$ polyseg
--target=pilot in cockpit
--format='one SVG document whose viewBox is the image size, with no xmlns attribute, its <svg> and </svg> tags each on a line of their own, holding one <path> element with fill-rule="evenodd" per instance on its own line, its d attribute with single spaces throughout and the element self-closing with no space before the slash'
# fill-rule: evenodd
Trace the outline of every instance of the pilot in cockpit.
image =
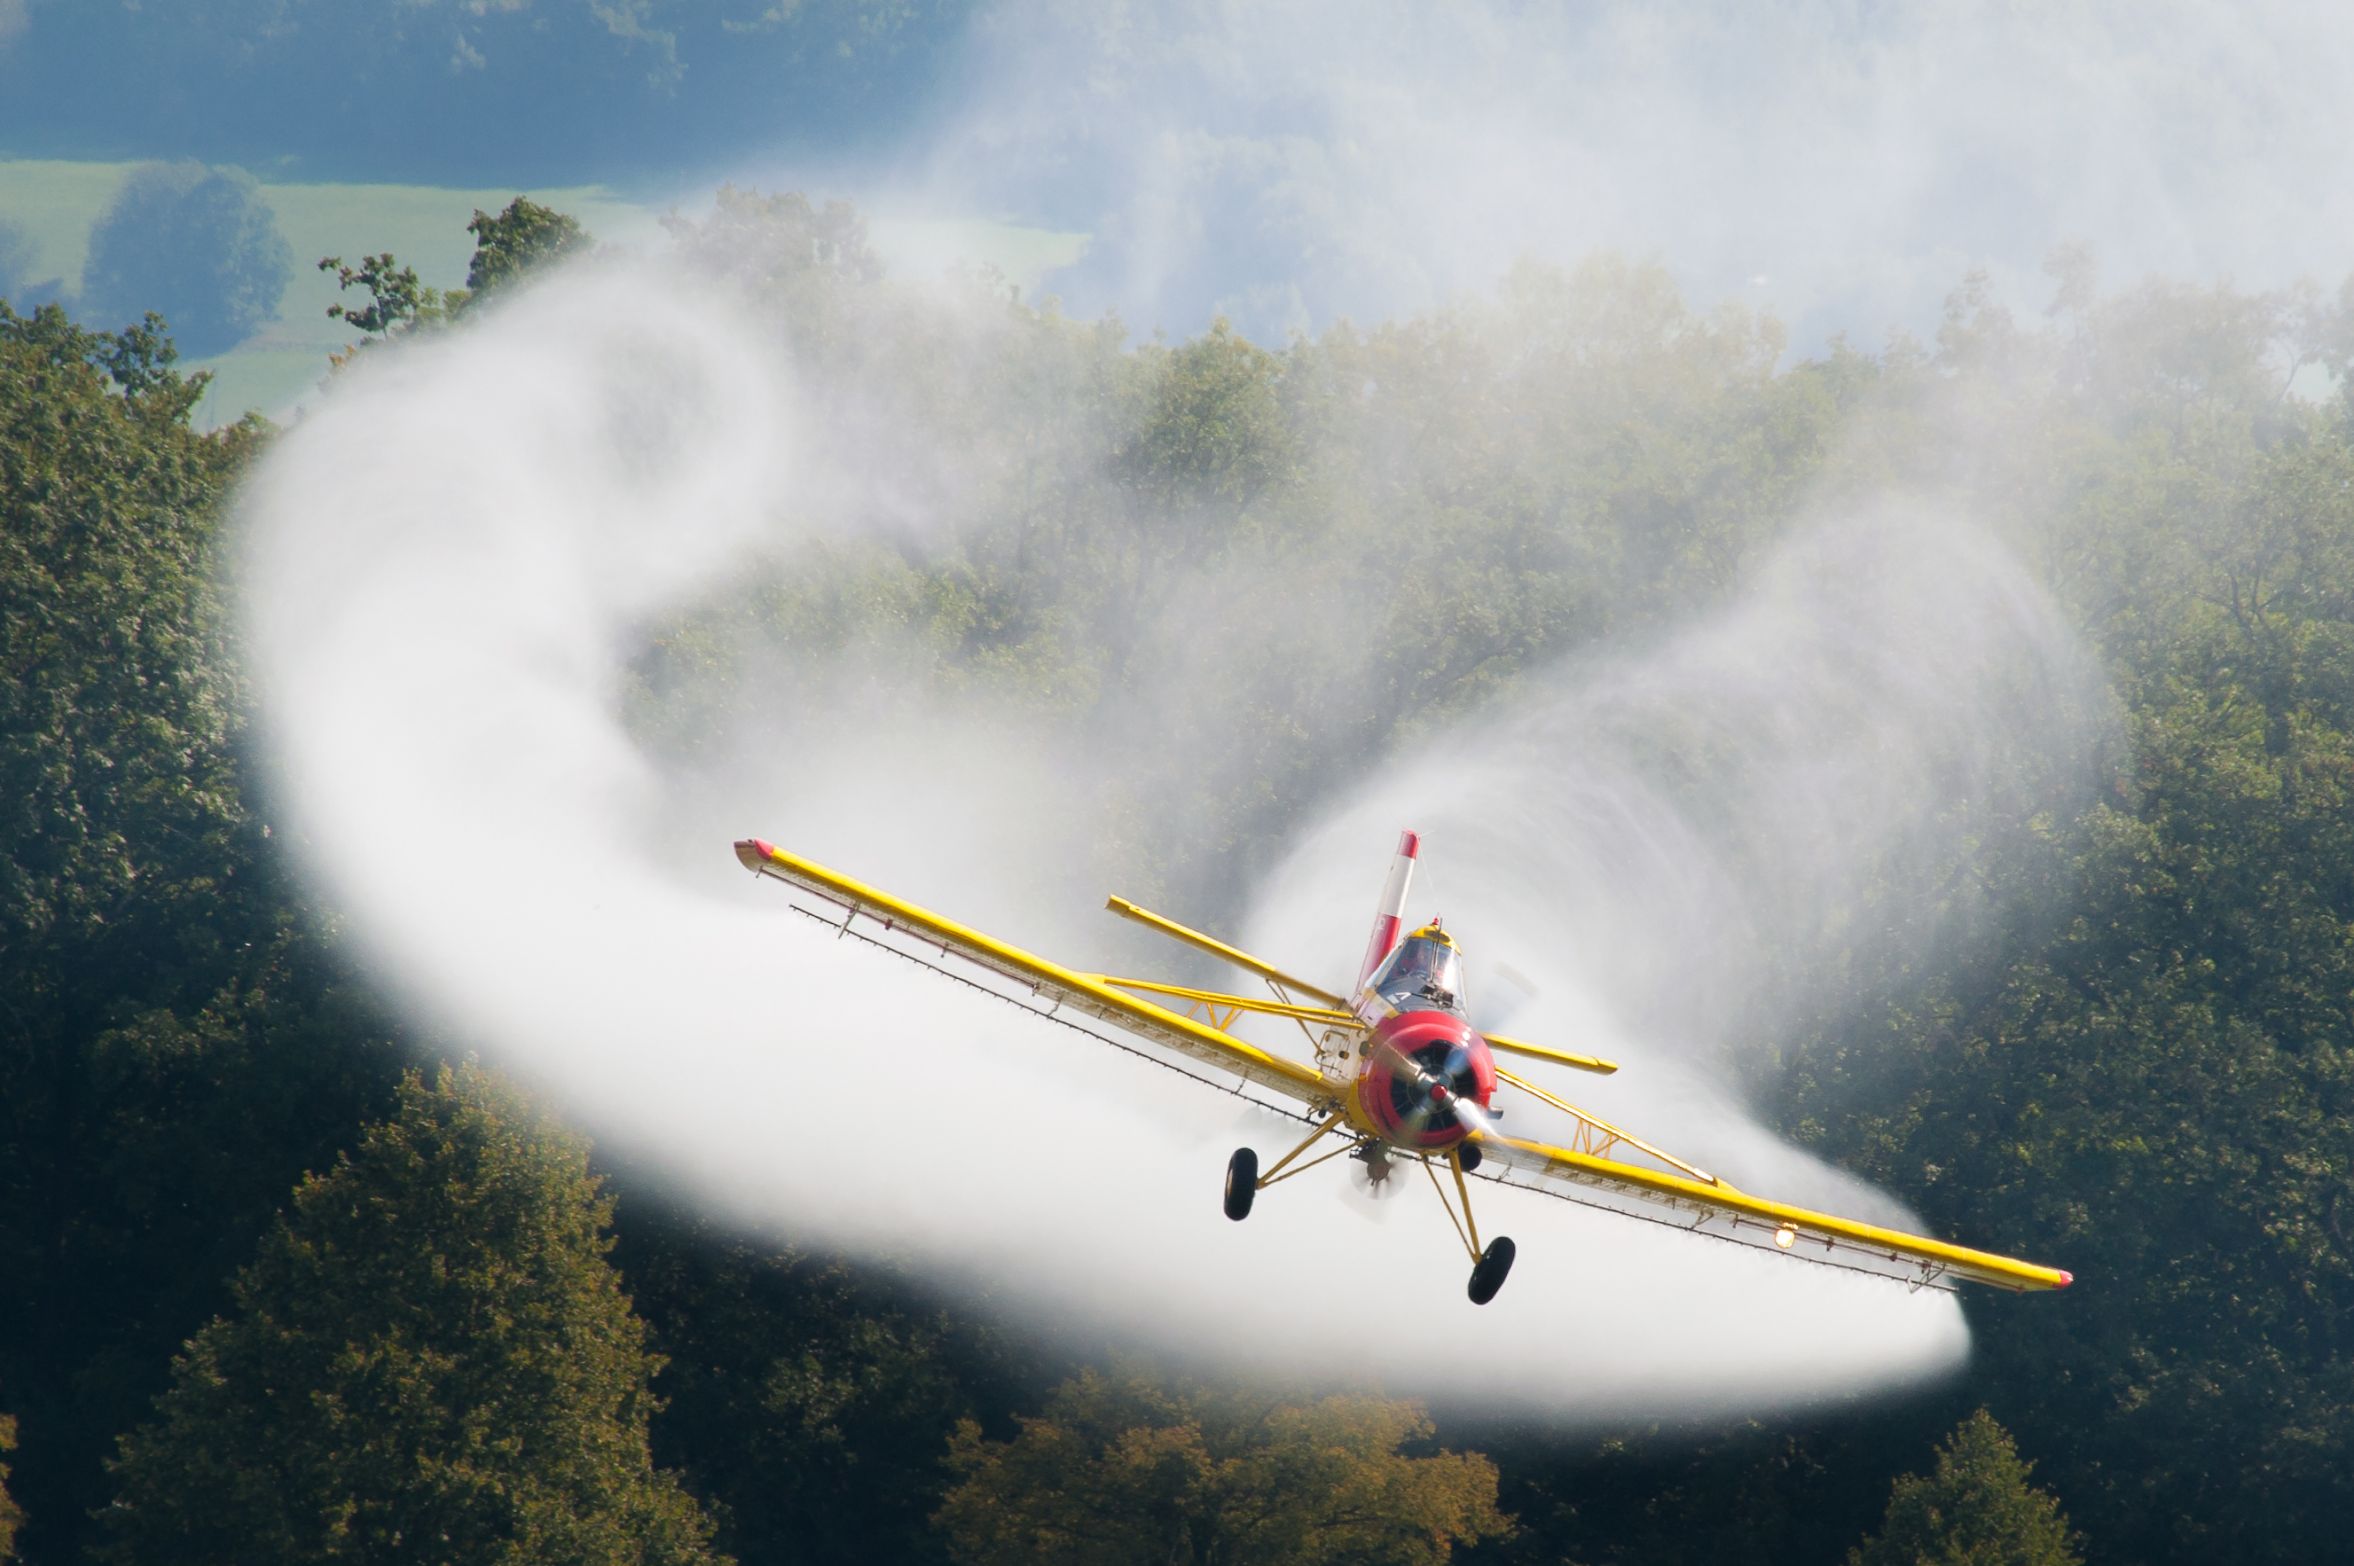
<svg viewBox="0 0 2354 1566">
<path fill-rule="evenodd" d="M 1390 956 L 1374 981 L 1374 989 L 1399 1010 L 1408 1011 L 1432 1007 L 1458 1013 L 1463 1005 L 1460 952 L 1437 918 L 1428 925 L 1413 931 Z"/>
</svg>

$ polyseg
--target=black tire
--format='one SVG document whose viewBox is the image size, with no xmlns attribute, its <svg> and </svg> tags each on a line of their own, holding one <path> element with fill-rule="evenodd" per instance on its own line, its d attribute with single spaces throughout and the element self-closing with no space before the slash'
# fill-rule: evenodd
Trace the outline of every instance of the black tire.
<svg viewBox="0 0 2354 1566">
<path fill-rule="evenodd" d="M 1223 1206 L 1226 1217 L 1238 1223 L 1249 1215 L 1257 1189 L 1258 1161 L 1254 1149 L 1243 1147 L 1236 1150 L 1229 1161 L 1224 1189 Z"/>
<path fill-rule="evenodd" d="M 1475 1172 L 1481 1165 L 1483 1158 L 1482 1152 L 1476 1143 L 1468 1140 L 1457 1146 L 1457 1155 L 1460 1166 L 1464 1173 L 1469 1174 Z"/>
<path fill-rule="evenodd" d="M 1511 1269 L 1516 1253 L 1514 1242 L 1509 1237 L 1498 1237 L 1491 1241 L 1472 1271 L 1468 1291 L 1469 1298 L 1475 1305 L 1484 1305 L 1492 1300 L 1502 1287 Z"/>
</svg>

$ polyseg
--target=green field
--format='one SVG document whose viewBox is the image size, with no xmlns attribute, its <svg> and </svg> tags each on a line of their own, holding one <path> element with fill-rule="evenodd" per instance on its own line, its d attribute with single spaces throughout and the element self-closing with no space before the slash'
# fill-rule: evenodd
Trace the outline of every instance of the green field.
<svg viewBox="0 0 2354 1566">
<path fill-rule="evenodd" d="M 325 313 L 340 296 L 333 278 L 314 269 L 317 259 L 333 254 L 355 262 L 362 254 L 391 250 L 435 287 L 462 287 L 474 243 L 465 226 L 476 210 L 498 210 L 519 193 L 572 214 L 600 239 L 632 244 L 658 234 L 659 209 L 629 200 L 600 185 L 519 191 L 507 187 L 468 189 L 408 185 L 264 183 L 261 187 L 296 258 L 296 270 L 275 321 L 228 353 L 192 363 L 216 377 L 199 416 L 209 426 L 233 421 L 250 408 L 281 416 L 310 394 L 325 372 L 328 354 L 349 344 L 354 334 Z M 64 279 L 69 297 L 83 270 L 90 231 L 135 163 L 0 159 L 0 218 L 21 229 L 33 247 L 32 279 Z M 885 219 L 871 225 L 876 242 L 888 259 L 907 269 L 930 272 L 958 256 L 993 266 L 1024 286 L 1078 257 L 1085 237 L 1000 223 Z"/>
<path fill-rule="evenodd" d="M 274 322 L 227 354 L 193 363 L 216 376 L 202 412 L 208 423 L 229 422 L 250 408 L 280 414 L 301 400 L 324 374 L 327 354 L 349 344 L 354 334 L 325 313 L 340 295 L 332 277 L 314 268 L 322 256 L 392 250 L 436 287 L 462 286 L 473 244 L 465 226 L 476 209 L 496 210 L 514 197 L 514 190 L 354 184 L 265 184 L 261 187 L 296 258 L 296 270 Z M 0 216 L 22 229 L 34 247 L 33 277 L 66 279 L 69 294 L 84 265 L 90 231 L 133 164 L 21 160 L 0 162 Z M 655 215 L 597 186 L 523 192 L 575 215 L 599 237 L 628 241 L 654 232 Z"/>
</svg>

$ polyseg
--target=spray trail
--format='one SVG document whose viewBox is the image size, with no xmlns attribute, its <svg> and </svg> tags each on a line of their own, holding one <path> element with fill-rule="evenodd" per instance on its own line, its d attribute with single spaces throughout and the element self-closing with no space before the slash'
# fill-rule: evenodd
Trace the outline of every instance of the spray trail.
<svg viewBox="0 0 2354 1566">
<path fill-rule="evenodd" d="M 1249 1366 L 1362 1376 L 1368 1311 L 1461 1323 L 1464 1357 L 1371 1362 L 1391 1390 L 1607 1419 L 1793 1404 L 1944 1374 L 1968 1343 L 1952 1301 L 1684 1239 L 1523 1194 L 1490 1196 L 1482 1227 L 1520 1239 L 1514 1287 L 1476 1317 L 1462 1299 L 1464 1264 L 1437 1205 L 1399 1198 L 1371 1228 L 1343 1180 L 1287 1185 L 1243 1226 L 1224 1220 L 1216 1195 L 1227 1149 L 1292 1135 L 1278 1122 L 811 928 L 737 869 L 727 845 L 756 831 L 1027 947 L 1095 965 L 1110 943 L 1087 843 L 1096 784 L 1157 770 L 1204 736 L 1174 733 L 1156 756 L 981 704 L 872 699 L 875 668 L 816 653 L 779 669 L 773 732 L 687 779 L 631 737 L 619 696 L 649 625 L 765 564 L 790 571 L 818 542 L 809 495 L 855 498 L 829 514 L 905 519 L 907 436 L 841 388 L 800 386 L 707 288 L 609 267 L 561 276 L 455 334 L 365 362 L 270 453 L 245 497 L 247 637 L 287 812 L 309 866 L 396 994 L 721 1210 L 839 1248 L 904 1250 L 1040 1331 L 1071 1325 Z M 1819 765 L 1889 751 L 1932 773 L 2017 730 L 1971 705 L 2000 698 L 1995 664 L 1951 663 L 1933 717 L 1820 743 L 1863 711 L 1895 709 L 1901 646 L 1868 678 L 1829 648 L 1808 658 L 1804 559 L 1750 604 L 1646 657 L 1553 670 L 1515 703 L 1398 762 L 1307 834 L 1267 887 L 1250 932 L 1276 962 L 1342 977 L 1395 828 L 1412 818 L 1471 945 L 1530 973 L 1544 1014 L 1517 1031 L 1620 1039 L 1649 1106 L 1761 1189 L 1890 1205 L 1777 1143 L 1663 1049 L 1638 997 L 1692 971 L 1695 950 L 1734 964 L 1694 1028 L 1758 989 L 1732 936 L 1691 942 L 1676 919 L 1732 890 L 1729 918 L 1836 898 L 1849 871 L 1818 870 L 1775 897 L 1754 890 L 1813 861 L 1848 779 Z M 1637 738 L 1675 716 L 1747 735 L 1764 809 L 1747 837 L 1707 842 L 1695 798 L 1664 797 L 1635 760 Z M 1923 568 L 1964 618 L 2009 592 L 2026 624 L 2042 612 L 1987 550 L 1980 571 L 1957 580 L 1951 550 Z M 1905 836 L 1902 778 L 1848 821 L 1854 872 Z M 1834 690 L 1817 731 L 1758 701 L 1818 682 Z M 1851 608 L 1881 603 L 1898 550 L 1851 582 Z M 950 320 L 928 339 L 985 358 Z M 1887 623 L 1919 612 L 1905 587 Z M 1863 655 L 1884 623 L 1850 630 Z"/>
<path fill-rule="evenodd" d="M 1468 939 L 1474 992 L 1521 989 L 1511 1031 L 1632 1063 L 1608 1081 L 1578 1084 L 1575 1097 L 1749 1188 L 1900 1226 L 1915 1221 L 1881 1192 L 1780 1146 L 1744 1111 L 1743 1057 L 1773 1042 L 1792 1011 L 1810 1003 L 1842 950 L 1913 956 L 1983 937 L 1996 914 L 1971 873 L 2033 809 L 2082 796 L 2092 744 L 2110 722 L 2103 684 L 2048 600 L 2000 545 L 1949 518 L 1894 504 L 1861 521 L 1819 526 L 1785 545 L 1735 606 L 1642 653 L 1584 660 L 1541 673 L 1521 695 L 1389 765 L 1311 831 L 1271 879 L 1253 921 L 1254 939 L 1329 944 L 1357 917 L 1345 896 L 1356 845 L 1391 820 L 1421 824 L 1431 878 L 1413 915 L 1476 908 L 1483 927 Z"/>
</svg>

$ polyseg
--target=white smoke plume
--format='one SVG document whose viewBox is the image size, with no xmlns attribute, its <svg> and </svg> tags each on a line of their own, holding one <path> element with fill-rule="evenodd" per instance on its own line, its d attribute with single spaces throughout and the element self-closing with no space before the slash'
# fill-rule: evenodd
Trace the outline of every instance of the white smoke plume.
<svg viewBox="0 0 2354 1566">
<path fill-rule="evenodd" d="M 1223 742 L 1177 706 L 1132 729 L 1060 725 L 894 683 L 893 664 L 808 651 L 773 662 L 772 721 L 690 768 L 647 747 L 624 720 L 623 691 L 651 628 L 761 570 L 794 572 L 847 523 L 902 540 L 956 502 L 958 474 L 925 464 L 941 430 L 908 421 L 910 366 L 960 386 L 998 329 L 943 310 L 903 363 L 878 349 L 860 386 L 810 384 L 749 336 L 729 298 L 669 269 L 571 271 L 440 338 L 369 355 L 266 458 L 246 494 L 242 603 L 284 811 L 309 865 L 396 994 L 715 1206 L 825 1246 L 913 1253 L 934 1276 L 1039 1330 L 1077 1329 L 1253 1365 L 1596 1419 L 1794 1405 L 1950 1373 L 1968 1346 L 1953 1300 L 1659 1230 L 1521 1193 L 1481 1191 L 1483 1229 L 1519 1240 L 1519 1270 L 1493 1306 L 1464 1301 L 1465 1258 L 1428 1192 L 1400 1192 L 1374 1225 L 1340 1173 L 1272 1188 L 1247 1224 L 1226 1222 L 1215 1192 L 1237 1141 L 1277 1152 L 1293 1127 L 813 927 L 734 864 L 729 840 L 757 833 L 1077 967 L 1181 966 L 1100 914 L 1101 875 L 1144 870 L 1102 832 L 1107 789 L 1131 798 Z M 1473 952 L 1529 973 L 1540 998 L 1514 1029 L 1627 1060 L 1596 1105 L 1760 1190 L 1891 1217 L 1893 1203 L 1773 1140 L 1720 1085 L 1733 1046 L 1755 1039 L 1789 989 L 1776 966 L 1824 949 L 1868 877 L 1903 874 L 1936 808 L 2077 737 L 2051 720 L 2072 657 L 2044 602 L 1990 543 L 1896 509 L 1790 551 L 1728 609 L 1658 645 L 1536 672 L 1513 698 L 1373 765 L 1253 895 L 1247 934 L 1275 962 L 1344 983 L 1398 827 L 1425 830 L 1427 883 Z M 1372 1352 L 1363 1321 L 1430 1322 L 1430 1357 Z M 983 449 L 1022 409 L 948 397 Z M 1259 866 L 1190 868 L 1249 880 Z"/>
</svg>

